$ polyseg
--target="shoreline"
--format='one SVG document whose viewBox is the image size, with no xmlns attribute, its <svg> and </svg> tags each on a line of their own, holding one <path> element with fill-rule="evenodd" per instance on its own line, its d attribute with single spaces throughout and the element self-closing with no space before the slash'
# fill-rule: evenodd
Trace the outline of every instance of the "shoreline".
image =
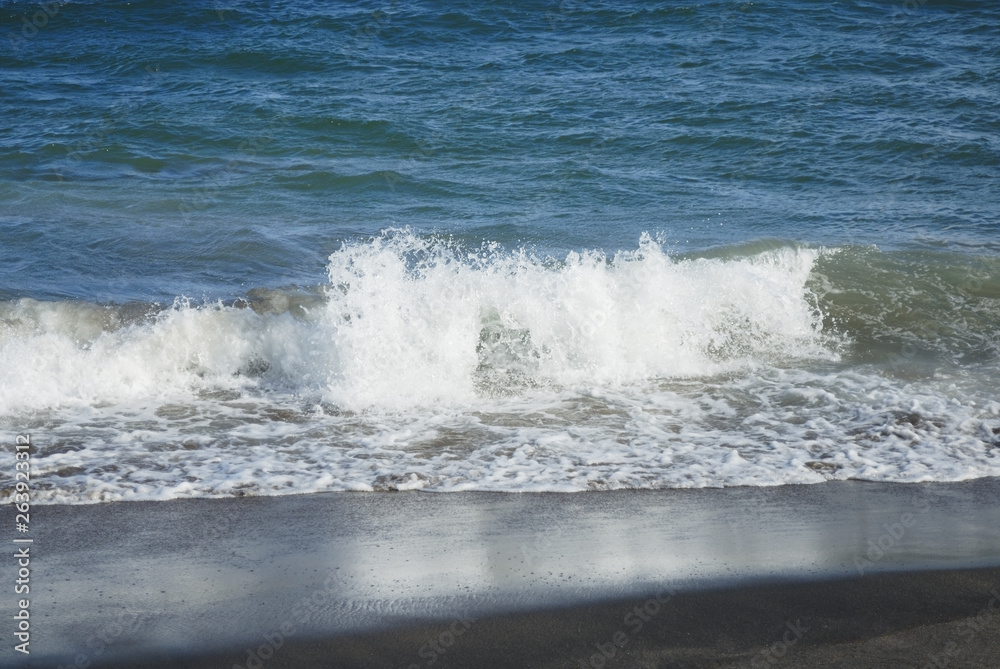
<svg viewBox="0 0 1000 669">
<path fill-rule="evenodd" d="M 621 666 L 742 666 L 795 630 L 781 627 L 794 617 L 821 620 L 822 634 L 795 644 L 796 650 L 820 654 L 804 666 L 855 666 L 821 654 L 874 644 L 916 657 L 906 644 L 934 653 L 933 644 L 961 634 L 992 601 L 991 588 L 1000 587 L 1000 478 L 955 483 L 878 483 L 853 481 L 760 488 L 717 488 L 563 493 L 344 493 L 35 507 L 32 576 L 32 660 L 67 666 L 167 666 L 181 658 L 185 666 L 249 666 L 248 649 L 280 645 L 261 666 L 320 666 L 322 657 L 338 666 L 428 666 L 430 654 L 439 655 L 433 666 L 567 666 L 588 647 L 629 654 Z M 626 624 L 623 611 L 652 600 L 667 611 L 657 592 L 677 610 L 669 626 L 643 622 L 644 633 L 627 636 L 638 620 Z M 977 629 L 962 657 L 983 659 L 1000 628 L 1000 614 Z M 454 636 L 454 652 L 419 654 L 425 638 Z M 26 666 L 5 647 L 0 662 Z M 4 599 L 0 613 L 12 616 L 13 596 Z M 626 643 L 616 646 L 617 631 L 627 634 Z"/>
</svg>

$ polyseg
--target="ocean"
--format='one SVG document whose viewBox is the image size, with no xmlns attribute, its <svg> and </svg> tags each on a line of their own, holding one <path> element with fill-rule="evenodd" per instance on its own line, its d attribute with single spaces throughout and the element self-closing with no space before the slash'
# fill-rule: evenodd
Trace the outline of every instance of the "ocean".
<svg viewBox="0 0 1000 669">
<path fill-rule="evenodd" d="M 970 0 L 705 2 L 326 2 L 0 1 L 0 438 L 31 434 L 33 502 L 68 503 L 348 491 L 553 491 L 776 485 L 834 480 L 953 481 L 1000 475 L 1000 4 Z"/>
</svg>

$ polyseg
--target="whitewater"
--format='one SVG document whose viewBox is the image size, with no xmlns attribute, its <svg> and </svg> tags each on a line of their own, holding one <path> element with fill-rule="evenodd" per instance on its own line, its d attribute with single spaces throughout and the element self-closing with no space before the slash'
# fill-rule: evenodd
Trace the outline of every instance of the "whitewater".
<svg viewBox="0 0 1000 669">
<path fill-rule="evenodd" d="M 17 299 L 0 303 L 0 414 L 4 428 L 45 434 L 34 468 L 36 500 L 69 503 L 200 496 L 263 495 L 345 490 L 542 491 L 784 484 L 849 478 L 906 481 L 957 480 L 1000 474 L 1000 405 L 990 384 L 967 374 L 968 360 L 943 365 L 934 355 L 935 341 L 953 354 L 965 340 L 981 351 L 996 316 L 993 284 L 942 286 L 969 293 L 967 319 L 948 333 L 923 333 L 924 319 L 902 322 L 885 309 L 865 309 L 861 298 L 893 282 L 868 283 L 856 266 L 866 257 L 888 276 L 902 271 L 900 261 L 874 249 L 818 248 L 767 241 L 698 255 L 670 254 L 667 242 L 644 233 L 635 248 L 610 255 L 585 249 L 559 258 L 488 242 L 473 248 L 444 236 L 392 228 L 373 238 L 345 242 L 329 258 L 325 282 L 282 289 L 253 289 L 229 303 L 180 297 L 170 305 Z"/>
</svg>

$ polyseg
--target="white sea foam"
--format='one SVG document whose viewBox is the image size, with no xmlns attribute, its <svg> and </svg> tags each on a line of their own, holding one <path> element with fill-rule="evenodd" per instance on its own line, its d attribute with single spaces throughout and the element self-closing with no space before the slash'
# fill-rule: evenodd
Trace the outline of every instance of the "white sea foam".
<svg viewBox="0 0 1000 669">
<path fill-rule="evenodd" d="M 346 490 L 572 490 L 774 484 L 854 477 L 882 480 L 950 480 L 1000 474 L 1000 406 L 983 387 L 963 382 L 961 375 L 906 379 L 869 365 L 839 363 L 837 337 L 825 332 L 808 279 L 821 252 L 788 246 L 736 257 L 675 260 L 646 236 L 637 250 L 607 258 L 598 253 L 574 253 L 558 261 L 487 246 L 471 252 L 443 241 L 396 230 L 370 242 L 349 244 L 329 258 L 329 283 L 309 299 L 289 292 L 260 292 L 246 305 L 193 305 L 181 299 L 163 311 L 25 299 L 0 305 L 0 418 L 5 429 L 34 432 L 36 500 L 66 502 Z"/>
<path fill-rule="evenodd" d="M 329 271 L 331 292 L 322 323 L 332 339 L 325 358 L 330 362 L 330 400 L 350 408 L 402 406 L 432 402 L 472 400 L 483 390 L 501 392 L 522 385 L 618 384 L 648 379 L 708 375 L 779 356 L 829 356 L 819 343 L 820 320 L 808 303 L 805 284 L 817 251 L 787 248 L 735 261 L 709 260 L 673 261 L 647 236 L 635 252 L 620 253 L 610 260 L 598 253 L 572 254 L 556 266 L 521 252 L 509 256 L 489 248 L 464 257 L 444 243 L 397 233 L 366 245 L 353 245 L 332 256 Z"/>
<path fill-rule="evenodd" d="M 194 306 L 182 299 L 146 322 L 126 323 L 115 309 L 85 303 L 21 301 L 3 304 L 0 360 L 8 374 L 0 390 L 0 412 L 113 402 L 176 399 L 209 390 L 278 389 L 322 398 L 345 409 L 392 408 L 470 401 L 531 386 L 570 386 L 710 375 L 785 356 L 830 357 L 819 341 L 820 317 L 809 305 L 805 283 L 817 251 L 787 248 L 738 260 L 673 261 L 647 236 L 639 249 L 607 259 L 599 253 L 571 254 L 561 263 L 487 249 L 466 255 L 444 242 L 399 232 L 362 244 L 349 245 L 330 258 L 327 300 L 295 315 L 216 305 Z"/>
</svg>

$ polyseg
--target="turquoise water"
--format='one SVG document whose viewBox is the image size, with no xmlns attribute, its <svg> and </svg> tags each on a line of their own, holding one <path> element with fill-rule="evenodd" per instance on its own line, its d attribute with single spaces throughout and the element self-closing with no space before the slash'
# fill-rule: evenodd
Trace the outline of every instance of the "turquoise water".
<svg viewBox="0 0 1000 669">
<path fill-rule="evenodd" d="M 505 490 L 760 484 L 856 477 L 893 480 L 951 479 L 1000 474 L 996 377 L 1000 369 L 1000 9 L 988 2 L 412 3 L 0 2 L 0 412 L 5 429 L 39 434 L 41 485 L 65 501 L 404 487 Z"/>
</svg>

